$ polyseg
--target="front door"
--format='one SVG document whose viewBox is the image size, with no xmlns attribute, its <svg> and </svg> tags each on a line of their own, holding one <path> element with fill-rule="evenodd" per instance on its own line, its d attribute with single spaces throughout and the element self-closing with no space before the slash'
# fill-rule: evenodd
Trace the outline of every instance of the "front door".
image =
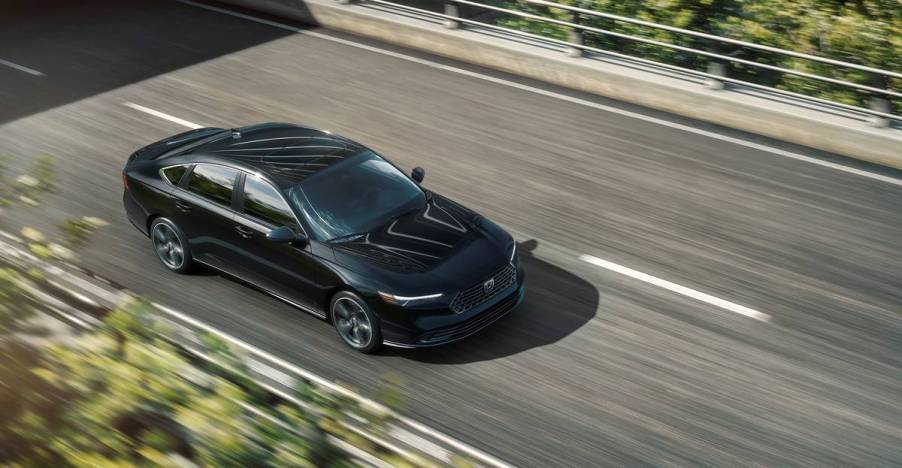
<svg viewBox="0 0 902 468">
<path fill-rule="evenodd" d="M 321 314 L 316 305 L 321 292 L 316 281 L 321 265 L 312 254 L 309 245 L 303 248 L 290 244 L 281 244 L 268 241 L 265 236 L 275 227 L 288 226 L 296 232 L 304 232 L 294 214 L 276 188 L 267 181 L 255 175 L 246 173 L 234 223 L 242 238 L 239 251 L 240 261 L 248 281 L 314 313 Z"/>
</svg>

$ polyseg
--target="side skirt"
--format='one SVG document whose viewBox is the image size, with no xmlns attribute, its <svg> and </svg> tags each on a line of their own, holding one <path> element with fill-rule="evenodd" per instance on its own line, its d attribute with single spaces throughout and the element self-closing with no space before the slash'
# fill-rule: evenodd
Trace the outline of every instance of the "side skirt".
<svg viewBox="0 0 902 468">
<path fill-rule="evenodd" d="M 395 348 L 406 349 L 413 349 L 423 347 L 421 346 L 398 343 L 384 340 L 383 343 L 386 346 Z"/>
<path fill-rule="evenodd" d="M 222 274 L 238 280 L 268 295 L 304 311 L 318 318 L 325 320 L 327 315 L 323 312 L 298 303 L 284 297 L 274 292 L 255 283 L 223 269 L 212 265 L 201 260 L 193 259 L 196 262 Z"/>
</svg>

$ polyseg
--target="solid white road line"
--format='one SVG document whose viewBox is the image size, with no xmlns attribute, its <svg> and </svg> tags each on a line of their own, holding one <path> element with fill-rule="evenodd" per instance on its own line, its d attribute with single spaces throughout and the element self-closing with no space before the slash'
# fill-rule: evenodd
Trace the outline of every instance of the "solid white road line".
<svg viewBox="0 0 902 468">
<path fill-rule="evenodd" d="M 215 335 L 239 347 L 264 357 L 268 360 L 318 385 L 329 389 L 344 396 L 357 399 L 362 399 L 367 405 L 379 410 L 388 411 L 383 405 L 361 397 L 343 387 L 336 385 L 329 381 L 262 350 L 239 339 L 226 334 L 202 322 L 174 309 L 158 303 L 153 303 L 153 305 L 165 313 L 174 317 L 179 320 L 204 331 Z"/>
<path fill-rule="evenodd" d="M 73 297 L 79 300 L 84 303 L 94 307 L 98 306 L 97 302 L 96 302 L 87 296 L 71 288 L 69 288 L 61 284 L 61 283 L 50 280 L 49 283 L 58 289 L 64 290 Z"/>
<path fill-rule="evenodd" d="M 764 321 L 770 321 L 769 315 L 747 307 L 724 300 L 696 290 L 667 281 L 612 262 L 588 255 L 582 255 L 578 258 L 583 261 L 620 274 L 657 286 L 671 291 L 754 319 Z"/>
<path fill-rule="evenodd" d="M 0 230 L 0 237 L 3 237 L 14 242 L 22 242 L 22 239 L 12 234 L 2 230 Z"/>
<path fill-rule="evenodd" d="M 202 128 L 203 126 L 154 110 L 140 105 L 129 102 L 126 102 L 122 104 L 128 107 L 169 121 L 192 129 Z"/>
<path fill-rule="evenodd" d="M 302 34 L 334 42 L 442 70 L 510 87 L 636 119 L 761 151 L 869 178 L 896 185 L 902 186 L 902 179 L 887 176 L 847 166 L 741 139 L 646 115 L 535 87 L 487 75 L 376 47 L 276 22 L 189 0 L 176 0 L 182 3 L 232 16 Z"/>
<path fill-rule="evenodd" d="M 44 73 L 34 69 L 17 64 L 6 60 L 0 59 L 0 64 L 10 67 L 29 74 L 36 76 L 44 76 Z"/>
</svg>

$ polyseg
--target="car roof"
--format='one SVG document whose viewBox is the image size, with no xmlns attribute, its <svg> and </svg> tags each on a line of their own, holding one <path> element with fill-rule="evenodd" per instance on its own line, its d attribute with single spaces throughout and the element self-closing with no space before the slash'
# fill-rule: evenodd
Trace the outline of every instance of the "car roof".
<svg viewBox="0 0 902 468">
<path fill-rule="evenodd" d="M 321 130 L 285 123 L 266 123 L 232 130 L 232 134 L 192 149 L 191 154 L 195 156 L 205 156 L 234 163 L 265 174 L 283 189 L 298 184 L 308 177 L 366 149 L 365 147 L 346 138 Z"/>
</svg>

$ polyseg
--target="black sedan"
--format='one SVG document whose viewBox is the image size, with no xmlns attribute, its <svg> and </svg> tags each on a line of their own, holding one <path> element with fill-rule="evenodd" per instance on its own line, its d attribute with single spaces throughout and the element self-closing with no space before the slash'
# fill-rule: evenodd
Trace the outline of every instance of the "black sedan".
<svg viewBox="0 0 902 468">
<path fill-rule="evenodd" d="M 183 133 L 142 148 L 130 156 L 123 172 L 124 204 L 129 220 L 150 239 L 161 262 L 170 270 L 183 273 L 200 264 L 222 272 L 310 313 L 331 321 L 346 344 L 362 352 L 370 352 L 383 345 L 402 347 L 427 347 L 459 340 L 484 328 L 522 302 L 524 277 L 513 238 L 499 226 L 459 204 L 421 187 L 425 171 L 416 167 L 409 177 L 386 159 L 358 143 L 326 132 L 289 124 L 271 123 L 234 129 L 202 128 Z"/>
</svg>

